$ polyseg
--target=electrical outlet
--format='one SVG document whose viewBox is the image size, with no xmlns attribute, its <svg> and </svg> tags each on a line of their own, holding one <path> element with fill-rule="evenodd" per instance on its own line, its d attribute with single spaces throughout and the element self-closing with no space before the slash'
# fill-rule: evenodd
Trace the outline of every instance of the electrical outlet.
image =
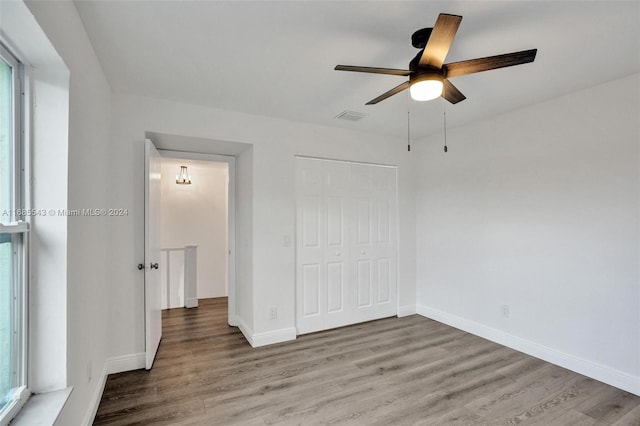
<svg viewBox="0 0 640 426">
<path fill-rule="evenodd" d="M 274 320 L 277 319 L 277 307 L 270 307 L 269 310 L 269 318 L 270 320 Z"/>
<path fill-rule="evenodd" d="M 502 305 L 501 308 L 502 317 L 505 318 L 509 318 L 510 316 L 510 306 L 508 305 Z"/>
</svg>

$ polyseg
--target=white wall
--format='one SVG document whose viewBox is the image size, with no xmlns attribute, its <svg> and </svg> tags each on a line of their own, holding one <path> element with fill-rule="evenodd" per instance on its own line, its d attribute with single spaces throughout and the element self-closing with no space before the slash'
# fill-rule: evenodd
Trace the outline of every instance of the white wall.
<svg viewBox="0 0 640 426">
<path fill-rule="evenodd" d="M 72 209 L 113 207 L 108 204 L 109 184 L 113 177 L 110 165 L 110 89 L 74 6 L 71 1 L 46 2 L 28 1 L 27 6 L 69 69 L 68 150 L 59 149 L 54 152 L 39 152 L 36 144 L 34 155 L 48 155 L 46 160 L 59 169 L 52 175 L 41 174 L 34 170 L 34 184 L 50 180 L 61 185 L 60 191 L 69 198 L 56 197 L 54 206 L 34 204 L 33 208 L 65 208 Z M 58 271 L 39 278 L 40 285 L 49 285 L 66 276 L 66 316 L 66 384 L 75 388 L 58 422 L 63 425 L 78 424 L 88 421 L 94 400 L 99 396 L 109 343 L 108 337 L 111 273 L 109 237 L 111 228 L 118 226 L 117 219 L 106 217 L 66 217 L 66 249 L 64 261 L 57 265 Z M 41 250 L 56 250 L 54 246 L 42 245 Z M 49 141 L 49 135 L 41 135 L 44 143 Z M 54 353 L 59 349 L 53 345 L 50 350 Z M 58 321 L 56 316 L 45 321 Z M 56 303 L 54 298 L 47 303 Z M 40 101 L 36 95 L 36 104 Z"/>
<path fill-rule="evenodd" d="M 162 162 L 161 235 L 161 248 L 179 248 L 188 245 L 197 245 L 197 292 L 198 299 L 227 296 L 227 260 L 228 256 L 227 231 L 227 191 L 228 165 L 224 163 L 163 158 Z M 192 181 L 192 185 L 177 185 L 174 176 L 179 172 L 181 164 L 187 166 Z"/>
<path fill-rule="evenodd" d="M 240 318 L 257 337 L 274 338 L 295 334 L 294 295 L 294 247 L 282 245 L 284 235 L 293 240 L 295 209 L 294 172 L 295 154 L 399 165 L 400 250 L 401 254 L 399 273 L 400 288 L 399 297 L 402 305 L 415 306 L 414 263 L 414 208 L 412 196 L 411 153 L 406 153 L 404 141 L 333 128 L 323 127 L 135 96 L 113 95 L 113 147 L 119 158 L 117 174 L 123 178 L 115 186 L 114 204 L 130 209 L 132 213 L 118 233 L 115 240 L 124 239 L 118 247 L 114 267 L 118 274 L 114 291 L 119 299 L 127 300 L 127 306 L 116 308 L 112 347 L 116 355 L 143 351 L 142 276 L 128 266 L 130 259 L 142 256 L 142 214 L 141 189 L 130 184 L 142 180 L 142 141 L 147 131 L 253 144 L 251 159 L 246 153 L 238 159 L 238 187 L 247 179 L 246 169 L 251 169 L 251 194 L 239 191 L 238 208 L 251 202 L 251 210 L 242 214 L 237 224 L 238 238 L 238 294 Z M 278 319 L 268 320 L 268 306 L 277 306 Z M 251 253 L 241 252 L 253 246 Z"/>
<path fill-rule="evenodd" d="M 1 30 L 3 41 L 25 66 L 25 121 L 30 124 L 25 129 L 25 140 L 28 147 L 25 153 L 25 203 L 26 208 L 52 210 L 65 209 L 67 205 L 67 151 L 69 112 L 69 71 L 25 4 L 21 2 L 1 2 L 0 6 Z M 29 258 L 30 272 L 29 276 L 28 385 L 33 392 L 41 392 L 66 387 L 67 381 L 66 357 L 67 353 L 67 218 L 63 216 L 50 215 L 26 217 L 31 224 Z"/>
<path fill-rule="evenodd" d="M 417 274 L 419 311 L 426 315 L 462 326 L 561 363 L 627 389 L 640 392 L 640 367 L 639 200 L 640 80 L 638 74 L 487 120 L 448 131 L 449 154 L 442 153 L 442 135 L 416 144 L 416 160 L 422 164 L 417 181 Z M 510 318 L 501 317 L 502 305 L 510 305 Z"/>
</svg>

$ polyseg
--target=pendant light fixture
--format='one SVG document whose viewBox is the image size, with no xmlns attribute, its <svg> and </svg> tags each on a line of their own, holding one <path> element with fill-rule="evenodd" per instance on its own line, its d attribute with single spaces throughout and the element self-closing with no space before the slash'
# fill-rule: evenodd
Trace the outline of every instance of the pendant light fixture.
<svg viewBox="0 0 640 426">
<path fill-rule="evenodd" d="M 187 185 L 191 184 L 192 182 L 189 175 L 187 170 L 187 166 L 182 165 L 184 166 L 180 166 L 180 171 L 178 175 L 176 175 L 176 184 Z"/>
</svg>

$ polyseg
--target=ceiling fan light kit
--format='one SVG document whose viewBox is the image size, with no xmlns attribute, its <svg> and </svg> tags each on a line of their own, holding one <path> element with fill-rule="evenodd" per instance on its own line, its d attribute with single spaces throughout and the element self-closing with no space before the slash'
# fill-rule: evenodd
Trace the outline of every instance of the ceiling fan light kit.
<svg viewBox="0 0 640 426">
<path fill-rule="evenodd" d="M 443 81 L 444 79 L 442 75 L 435 72 L 427 72 L 420 74 L 415 74 L 410 76 L 410 94 L 413 99 L 417 101 L 427 101 L 432 100 L 441 96 L 443 89 Z"/>
<path fill-rule="evenodd" d="M 393 88 L 368 102 L 367 105 L 375 104 L 409 88 L 412 99 L 419 101 L 424 101 L 434 99 L 441 96 L 453 105 L 467 98 L 450 82 L 448 78 L 479 72 L 533 62 L 538 49 L 533 49 L 446 64 L 444 62 L 462 19 L 461 16 L 441 13 L 438 17 L 434 27 L 421 29 L 412 34 L 412 45 L 422 50 L 410 61 L 409 70 L 342 65 L 336 65 L 335 70 L 382 74 L 409 77 L 409 80 Z"/>
</svg>

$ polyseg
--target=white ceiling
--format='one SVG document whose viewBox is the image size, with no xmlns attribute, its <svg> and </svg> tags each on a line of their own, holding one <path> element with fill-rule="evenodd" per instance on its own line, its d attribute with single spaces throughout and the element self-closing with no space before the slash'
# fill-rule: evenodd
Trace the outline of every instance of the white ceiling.
<svg viewBox="0 0 640 426">
<path fill-rule="evenodd" d="M 405 68 L 418 51 L 410 45 L 410 36 L 417 29 L 432 26 L 440 12 L 463 15 L 463 20 L 446 61 L 451 62 L 533 48 L 539 49 L 535 63 L 454 78 L 452 82 L 467 96 L 467 100 L 455 105 L 446 104 L 448 126 L 453 126 L 480 119 L 635 73 L 640 72 L 640 2 L 596 1 L 478 1 L 414 2 L 392 1 L 82 1 L 75 3 L 114 92 L 137 94 L 249 113 L 404 137 L 407 132 L 407 109 L 411 110 L 412 136 L 418 137 L 442 130 L 442 100 L 419 103 L 409 100 L 405 92 L 373 106 L 365 106 L 366 102 L 403 81 L 403 77 L 333 71 L 336 64 Z M 345 109 L 368 115 L 358 123 L 333 119 Z"/>
</svg>

